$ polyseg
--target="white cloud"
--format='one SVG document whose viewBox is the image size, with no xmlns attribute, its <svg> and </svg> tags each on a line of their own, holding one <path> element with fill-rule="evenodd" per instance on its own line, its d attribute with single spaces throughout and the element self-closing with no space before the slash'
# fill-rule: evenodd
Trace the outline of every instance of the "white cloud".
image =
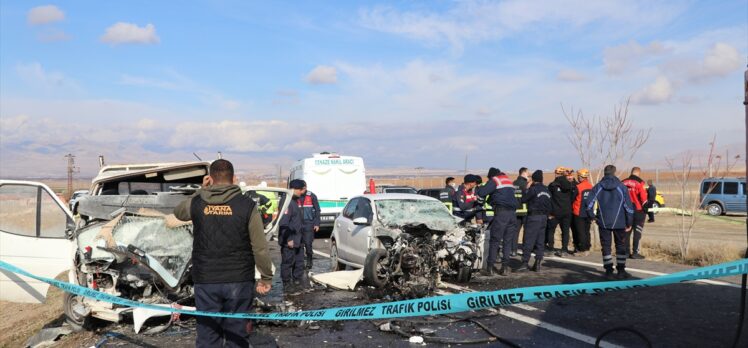
<svg viewBox="0 0 748 348">
<path fill-rule="evenodd" d="M 45 5 L 32 8 L 27 15 L 27 22 L 31 25 L 39 25 L 57 22 L 65 19 L 65 13 L 57 7 L 53 5 Z"/>
<path fill-rule="evenodd" d="M 652 42 L 644 46 L 635 41 L 631 41 L 621 45 L 605 48 L 603 61 L 607 72 L 612 75 L 616 75 L 621 74 L 633 68 L 638 68 L 641 61 L 664 54 L 668 51 L 662 43 L 656 42 Z"/>
<path fill-rule="evenodd" d="M 664 103 L 670 101 L 674 93 L 673 86 L 669 79 L 663 76 L 659 76 L 654 82 L 643 89 L 635 93 L 632 97 L 632 103 L 639 104 L 651 105 Z"/>
<path fill-rule="evenodd" d="M 642 1 L 617 0 L 611 1 L 591 1 L 577 0 L 567 1 L 543 0 L 537 1 L 509 0 L 507 1 L 461 1 L 443 12 L 412 10 L 414 11 L 402 11 L 389 7 L 377 7 L 370 9 L 362 9 L 359 14 L 359 22 L 365 28 L 403 36 L 407 38 L 433 45 L 448 43 L 456 53 L 461 52 L 465 44 L 503 38 L 521 32 L 539 30 L 537 26 L 546 26 L 554 29 L 541 31 L 545 37 L 561 30 L 573 31 L 594 23 L 601 23 L 615 26 L 617 33 L 623 29 L 634 30 L 644 27 L 662 25 L 682 12 L 686 8 L 681 2 L 657 3 Z"/>
<path fill-rule="evenodd" d="M 16 65 L 16 71 L 20 79 L 29 86 L 46 91 L 62 91 L 79 92 L 80 88 L 76 82 L 68 78 L 62 72 L 48 71 L 38 62 L 31 62 L 33 63 L 21 64 Z"/>
<path fill-rule="evenodd" d="M 557 78 L 559 81 L 570 82 L 577 82 L 586 80 L 588 78 L 580 72 L 573 69 L 562 69 L 557 73 Z"/>
<path fill-rule="evenodd" d="M 105 35 L 101 36 L 101 42 L 108 43 L 115 45 L 120 44 L 154 44 L 160 42 L 160 38 L 157 36 L 155 26 L 149 23 L 142 28 L 135 24 L 123 22 L 118 22 L 106 29 Z"/>
<path fill-rule="evenodd" d="M 306 77 L 306 81 L 311 84 L 333 84 L 337 83 L 337 70 L 334 66 L 318 65 L 309 72 Z"/>
<path fill-rule="evenodd" d="M 743 64 L 743 58 L 735 47 L 725 43 L 718 42 L 708 49 L 703 60 L 695 68 L 690 71 L 690 79 L 696 81 L 702 81 L 717 77 L 723 77 L 741 68 Z"/>
</svg>

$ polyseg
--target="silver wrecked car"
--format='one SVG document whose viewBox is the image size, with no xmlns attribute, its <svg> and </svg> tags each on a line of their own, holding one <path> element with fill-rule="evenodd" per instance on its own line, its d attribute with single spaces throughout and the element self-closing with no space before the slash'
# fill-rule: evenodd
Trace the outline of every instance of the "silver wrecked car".
<svg viewBox="0 0 748 348">
<path fill-rule="evenodd" d="M 78 211 L 82 218 L 76 223 L 64 203 L 44 184 L 32 182 L 0 180 L 0 259 L 39 276 L 53 278 L 67 270 L 69 282 L 120 297 L 148 303 L 189 305 L 194 301 L 191 276 L 192 224 L 176 220 L 171 213 L 174 207 L 197 190 L 210 165 L 206 161 L 172 164 L 159 164 L 115 171 L 98 177 L 92 183 L 92 195 L 83 197 L 79 203 Z M 65 293 L 64 313 L 68 322 L 77 328 L 86 328 L 92 317 L 116 323 L 134 309 Z M 0 272 L 0 299 L 17 302 L 41 303 L 45 300 L 48 284 L 6 272 Z M 286 189 L 259 187 L 248 187 L 253 192 L 264 193 L 277 199 L 276 203 L 281 215 L 287 207 L 290 195 Z M 271 239 L 277 231 L 277 218 L 265 225 L 266 238 Z"/>
</svg>

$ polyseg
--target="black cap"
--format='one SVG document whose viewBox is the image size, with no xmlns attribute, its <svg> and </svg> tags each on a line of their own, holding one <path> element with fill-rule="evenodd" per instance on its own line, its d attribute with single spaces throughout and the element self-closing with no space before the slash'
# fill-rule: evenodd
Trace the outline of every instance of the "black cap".
<svg viewBox="0 0 748 348">
<path fill-rule="evenodd" d="M 306 187 L 306 183 L 304 180 L 298 179 L 294 179 L 289 183 L 289 187 L 292 189 L 302 189 Z"/>
<path fill-rule="evenodd" d="M 543 181 L 543 173 L 541 170 L 537 170 L 535 171 L 534 171 L 531 177 L 533 182 L 537 182 L 542 183 Z"/>
<path fill-rule="evenodd" d="M 491 167 L 488 172 L 488 175 L 487 175 L 489 179 L 494 177 L 500 174 L 501 173 L 499 169 L 494 167 Z"/>
</svg>

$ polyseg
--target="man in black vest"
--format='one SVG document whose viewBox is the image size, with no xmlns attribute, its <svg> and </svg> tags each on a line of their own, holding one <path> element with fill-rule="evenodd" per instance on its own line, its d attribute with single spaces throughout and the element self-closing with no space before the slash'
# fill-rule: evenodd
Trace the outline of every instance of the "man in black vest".
<svg viewBox="0 0 748 348">
<path fill-rule="evenodd" d="M 271 287 L 272 275 L 272 265 L 264 234 L 262 219 L 254 202 L 247 196 L 242 195 L 240 188 L 232 183 L 235 181 L 233 165 L 228 161 L 220 159 L 213 162 L 210 167 L 210 175 L 203 178 L 203 186 L 195 195 L 181 203 L 175 208 L 174 213 L 179 220 L 193 222 L 192 276 L 194 284 L 196 308 L 201 311 L 239 313 L 249 312 L 253 301 L 254 291 L 261 295 L 268 293 Z M 247 320 L 198 316 L 196 347 L 249 347 Z M 255 285 L 255 266 L 260 270 L 261 280 Z"/>
</svg>

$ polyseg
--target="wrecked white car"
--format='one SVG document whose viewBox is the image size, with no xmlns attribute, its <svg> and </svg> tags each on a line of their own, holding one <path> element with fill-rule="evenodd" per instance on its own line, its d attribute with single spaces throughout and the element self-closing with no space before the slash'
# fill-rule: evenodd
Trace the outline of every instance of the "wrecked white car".
<svg viewBox="0 0 748 348">
<path fill-rule="evenodd" d="M 440 276 L 450 277 L 459 282 L 469 282 L 472 272 L 482 269 L 484 236 L 478 227 L 462 227 L 441 202 L 431 197 L 412 194 L 374 194 L 354 197 L 348 203 L 340 216 L 336 219 L 331 239 L 331 262 L 333 271 L 343 269 L 347 266 L 364 269 L 364 277 L 367 283 L 376 287 L 393 286 L 406 297 L 421 297 L 433 292 Z"/>
<path fill-rule="evenodd" d="M 120 170 L 97 177 L 92 183 L 91 196 L 83 197 L 78 205 L 79 222 L 75 224 L 72 214 L 47 186 L 34 182 L 0 181 L 0 259 L 40 276 L 54 277 L 68 269 L 68 282 L 118 296 L 147 303 L 189 305 L 194 301 L 191 276 L 192 224 L 179 221 L 170 214 L 177 205 L 197 190 L 208 170 L 209 162 L 192 162 L 188 163 L 158 165 L 132 170 Z M 75 327 L 86 327 L 92 317 L 118 323 L 134 309 L 66 293 L 64 311 L 67 321 Z M 4 272 L 0 274 L 0 299 L 19 302 L 44 302 L 48 284 Z M 248 193 L 260 193 L 274 198 L 281 215 L 287 207 L 290 195 L 288 189 L 248 187 Z M 266 222 L 265 232 L 269 241 L 277 231 L 277 218 Z"/>
</svg>

